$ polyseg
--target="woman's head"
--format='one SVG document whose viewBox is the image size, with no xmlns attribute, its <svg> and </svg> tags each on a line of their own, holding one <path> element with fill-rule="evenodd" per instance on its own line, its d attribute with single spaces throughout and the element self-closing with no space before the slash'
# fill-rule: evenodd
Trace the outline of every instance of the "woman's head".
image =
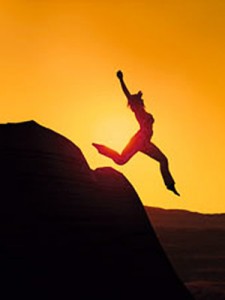
<svg viewBox="0 0 225 300">
<path fill-rule="evenodd" d="M 141 108 L 145 108 L 144 101 L 142 98 L 142 94 L 143 95 L 141 91 L 140 91 L 136 94 L 132 94 L 129 99 L 128 104 L 128 105 L 131 109 L 133 111 Z"/>
</svg>

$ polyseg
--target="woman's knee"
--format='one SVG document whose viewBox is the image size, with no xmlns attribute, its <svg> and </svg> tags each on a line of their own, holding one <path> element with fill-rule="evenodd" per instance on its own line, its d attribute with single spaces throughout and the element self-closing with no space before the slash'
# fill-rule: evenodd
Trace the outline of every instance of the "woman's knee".
<svg viewBox="0 0 225 300">
<path fill-rule="evenodd" d="M 123 165 L 126 164 L 129 159 L 128 157 L 121 155 L 117 157 L 114 159 L 114 162 L 119 165 Z"/>
<path fill-rule="evenodd" d="M 160 164 L 164 165 L 168 165 L 168 160 L 166 156 L 164 155 L 162 155 L 160 159 Z"/>
<path fill-rule="evenodd" d="M 161 164 L 159 165 L 168 165 L 168 160 L 166 156 L 162 153 L 158 153 L 157 155 L 151 155 L 152 159 L 153 158 Z"/>
<path fill-rule="evenodd" d="M 125 159 L 121 158 L 118 158 L 114 160 L 115 163 L 119 165 L 124 165 L 127 161 Z"/>
</svg>

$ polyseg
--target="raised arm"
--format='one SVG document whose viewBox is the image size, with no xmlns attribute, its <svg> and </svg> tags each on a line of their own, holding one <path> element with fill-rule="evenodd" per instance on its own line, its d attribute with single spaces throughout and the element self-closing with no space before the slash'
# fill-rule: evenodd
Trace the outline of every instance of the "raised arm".
<svg viewBox="0 0 225 300">
<path fill-rule="evenodd" d="M 131 95 L 127 87 L 124 82 L 123 78 L 123 74 L 122 71 L 118 71 L 117 73 L 117 77 L 119 78 L 122 89 L 124 93 L 128 100 L 129 101 Z"/>
</svg>

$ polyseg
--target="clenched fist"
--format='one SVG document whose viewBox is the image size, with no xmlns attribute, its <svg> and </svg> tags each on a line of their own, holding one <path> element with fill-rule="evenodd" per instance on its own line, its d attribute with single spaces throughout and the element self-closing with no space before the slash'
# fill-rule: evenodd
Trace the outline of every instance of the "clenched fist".
<svg viewBox="0 0 225 300">
<path fill-rule="evenodd" d="M 122 71 L 119 70 L 117 73 L 117 77 L 121 80 L 123 79 L 123 75 Z"/>
</svg>

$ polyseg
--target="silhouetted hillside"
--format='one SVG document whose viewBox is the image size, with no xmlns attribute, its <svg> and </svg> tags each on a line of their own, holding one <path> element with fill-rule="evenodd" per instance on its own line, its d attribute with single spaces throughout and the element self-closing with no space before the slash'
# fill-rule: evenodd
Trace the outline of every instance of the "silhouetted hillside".
<svg viewBox="0 0 225 300">
<path fill-rule="evenodd" d="M 60 135 L 31 121 L 17 124 L 0 125 L 0 164 L 1 168 L 0 177 L 1 189 L 0 212 L 0 244 L 1 254 L 0 258 L 2 279 L 1 284 L 1 293 L 6 293 L 8 299 L 96 299 L 100 300 L 137 299 L 177 299 L 187 300 L 192 298 L 177 276 L 163 251 L 153 230 L 138 196 L 133 188 L 123 175 L 110 168 L 103 168 L 92 171 L 89 167 L 81 151 L 67 139 Z"/>
</svg>

